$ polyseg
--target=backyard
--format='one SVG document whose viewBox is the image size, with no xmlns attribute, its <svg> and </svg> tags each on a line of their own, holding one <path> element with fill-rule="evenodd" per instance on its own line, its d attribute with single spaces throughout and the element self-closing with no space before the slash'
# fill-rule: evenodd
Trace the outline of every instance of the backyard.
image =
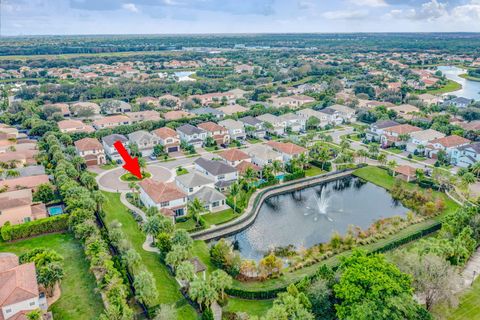
<svg viewBox="0 0 480 320">
<path fill-rule="evenodd" d="M 35 248 L 46 248 L 54 250 L 63 256 L 65 276 L 61 283 L 61 298 L 50 307 L 55 319 L 70 320 L 90 320 L 97 319 L 103 310 L 103 306 L 101 298 L 96 289 L 95 280 L 93 274 L 89 272 L 89 263 L 84 254 L 80 243 L 69 233 L 63 234 L 50 234 L 10 243 L 0 242 L 0 252 L 12 252 L 19 255 Z"/>
</svg>

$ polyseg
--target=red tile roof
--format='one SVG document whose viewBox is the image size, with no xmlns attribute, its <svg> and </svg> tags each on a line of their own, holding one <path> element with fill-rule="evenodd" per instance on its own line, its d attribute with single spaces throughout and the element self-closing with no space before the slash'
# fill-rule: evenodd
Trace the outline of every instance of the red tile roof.
<svg viewBox="0 0 480 320">
<path fill-rule="evenodd" d="M 34 176 L 20 177 L 6 180 L 0 181 L 0 189 L 4 187 L 5 186 L 7 186 L 8 190 L 14 190 L 19 189 L 26 188 L 31 189 L 35 189 L 41 184 L 48 183 L 49 179 L 47 175 L 38 175 Z"/>
<path fill-rule="evenodd" d="M 77 150 L 82 151 L 99 150 L 103 150 L 103 148 L 101 144 L 97 139 L 91 138 L 85 138 L 80 140 L 79 140 L 74 143 Z"/>
<path fill-rule="evenodd" d="M 303 153 L 307 151 L 307 149 L 292 143 L 288 142 L 289 143 L 285 143 L 274 141 L 270 141 L 266 143 L 268 144 L 267 145 L 271 147 L 275 150 L 279 152 L 288 154 L 293 155 L 299 154 Z"/>
<path fill-rule="evenodd" d="M 404 175 L 408 177 L 412 177 L 416 175 L 416 169 L 410 166 L 406 165 L 403 165 L 396 167 L 394 170 L 396 173 Z"/>
<path fill-rule="evenodd" d="M 171 138 L 175 138 L 178 136 L 176 131 L 168 127 L 162 127 L 151 132 L 156 135 L 162 139 Z"/>
<path fill-rule="evenodd" d="M 448 136 L 441 138 L 433 140 L 429 143 L 434 144 L 440 144 L 445 147 L 447 148 L 451 147 L 460 146 L 472 142 L 468 139 L 455 135 L 450 135 L 452 136 Z"/>
<path fill-rule="evenodd" d="M 388 129 L 383 129 L 387 132 L 397 133 L 399 135 L 403 134 L 407 134 L 419 131 L 420 131 L 424 130 L 418 127 L 407 124 L 401 124 L 403 125 L 399 125 L 387 128 Z"/>
<path fill-rule="evenodd" d="M 157 181 L 150 179 L 145 179 L 138 184 L 144 191 L 155 203 L 159 203 L 163 202 L 170 201 L 186 197 L 187 195 L 180 190 L 176 187 L 175 183 L 166 183 Z"/>
<path fill-rule="evenodd" d="M 20 302 L 37 297 L 39 294 L 35 266 L 33 262 L 30 263 L 22 264 L 9 269 L 3 269 L 0 273 L 0 307 L 2 307 Z M 9 258 L 9 264 L 12 262 Z M 2 261 L 0 257 L 0 265 Z"/>
<path fill-rule="evenodd" d="M 250 156 L 244 152 L 238 149 L 229 149 L 224 151 L 223 151 L 218 154 L 219 156 L 228 161 L 238 161 L 243 160 L 250 159 Z"/>
<path fill-rule="evenodd" d="M 226 131 L 228 130 L 224 127 L 217 124 L 213 122 L 205 122 L 197 125 L 197 127 L 202 129 L 206 131 L 212 132 L 219 131 Z"/>
<path fill-rule="evenodd" d="M 244 174 L 249 167 L 253 169 L 254 171 L 258 172 L 262 169 L 260 167 L 250 162 L 245 161 L 241 161 L 236 167 L 240 174 Z"/>
</svg>

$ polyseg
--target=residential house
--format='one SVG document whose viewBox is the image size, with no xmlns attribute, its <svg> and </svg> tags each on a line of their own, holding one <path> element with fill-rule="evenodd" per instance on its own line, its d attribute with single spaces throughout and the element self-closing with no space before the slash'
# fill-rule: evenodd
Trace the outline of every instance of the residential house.
<svg viewBox="0 0 480 320">
<path fill-rule="evenodd" d="M 460 158 L 461 153 L 458 148 L 471 144 L 471 140 L 455 135 L 451 135 L 431 141 L 426 147 L 426 155 L 430 158 L 437 158 L 437 153 L 441 150 L 445 151 L 448 157 L 455 166 L 455 161 Z"/>
<path fill-rule="evenodd" d="M 272 97 L 270 100 L 273 106 L 278 108 L 283 107 L 289 107 L 293 109 L 297 109 L 303 105 L 309 103 L 315 102 L 315 99 L 311 97 L 303 95 L 293 95 L 295 96 L 279 97 Z"/>
<path fill-rule="evenodd" d="M 0 163 L 5 163 L 10 165 L 10 167 L 22 167 L 28 165 L 33 165 L 37 163 L 36 158 L 39 152 L 37 149 L 21 148 L 22 144 L 18 144 L 13 147 L 16 149 L 7 149 L 0 153 Z"/>
<path fill-rule="evenodd" d="M 109 116 L 102 118 L 93 121 L 93 127 L 98 130 L 108 128 L 113 128 L 122 125 L 127 125 L 131 124 L 131 121 L 129 117 L 124 115 L 112 115 L 114 116 Z"/>
<path fill-rule="evenodd" d="M 226 196 L 214 188 L 209 186 L 203 187 L 195 193 L 188 196 L 190 202 L 197 198 L 204 206 L 204 209 L 207 211 L 204 213 L 213 212 L 217 212 L 225 210 L 230 208 L 226 203 Z"/>
<path fill-rule="evenodd" d="M 48 216 L 45 204 L 41 203 L 33 203 L 32 189 L 21 189 L 19 190 L 9 191 L 0 193 L 0 227 L 4 225 L 7 222 L 13 225 L 48 217 Z"/>
<path fill-rule="evenodd" d="M 90 125 L 88 125 L 78 120 L 62 120 L 57 123 L 57 124 L 61 133 L 75 133 L 79 132 L 90 133 L 94 132 L 96 130 Z"/>
<path fill-rule="evenodd" d="M 258 173 L 261 169 L 260 167 L 252 163 L 244 160 L 245 161 L 241 161 L 235 168 L 238 170 L 239 174 L 240 175 L 244 175 L 248 168 L 250 168 L 256 173 Z"/>
<path fill-rule="evenodd" d="M 450 99 L 443 102 L 443 106 L 447 107 L 450 106 L 454 106 L 458 108 L 466 108 L 475 100 L 462 97 L 456 97 L 451 99 Z"/>
<path fill-rule="evenodd" d="M 247 136 L 249 136 L 257 138 L 264 138 L 266 134 L 266 132 L 263 121 L 260 120 L 256 118 L 249 116 L 241 118 L 238 120 L 243 123 L 245 130 Z"/>
<path fill-rule="evenodd" d="M 282 156 L 282 158 L 283 162 L 287 163 L 291 160 L 295 158 L 297 158 L 302 154 L 307 155 L 309 151 L 305 148 L 289 142 L 285 143 L 283 142 L 273 141 L 269 141 L 265 144 L 271 148 L 275 151 L 279 152 Z"/>
<path fill-rule="evenodd" d="M 405 145 L 410 138 L 410 134 L 420 131 L 424 129 L 407 124 L 400 124 L 402 125 L 393 126 L 383 129 L 383 133 L 380 137 L 380 141 L 383 148 L 393 146 Z"/>
<path fill-rule="evenodd" d="M 437 139 L 445 137 L 445 134 L 432 129 L 414 132 L 410 134 L 410 138 L 406 145 L 406 150 L 412 153 L 416 151 L 422 153 L 425 149 L 426 145 L 431 141 Z"/>
<path fill-rule="evenodd" d="M 225 117 L 225 114 L 221 111 L 218 109 L 213 108 L 209 107 L 200 107 L 202 108 L 197 108 L 190 110 L 190 112 L 197 116 L 207 115 L 211 115 L 217 119 L 221 119 Z"/>
<path fill-rule="evenodd" d="M 260 144 L 254 144 L 244 150 L 251 158 L 251 163 L 261 168 L 265 166 L 273 163 L 273 161 L 283 161 L 283 157 L 281 153 L 277 152 L 272 149 Z"/>
<path fill-rule="evenodd" d="M 305 120 L 305 124 L 311 117 L 318 119 L 320 122 L 319 127 L 324 127 L 329 124 L 330 116 L 326 114 L 310 108 L 306 108 L 301 110 L 296 111 L 296 114 L 303 118 Z"/>
<path fill-rule="evenodd" d="M 106 164 L 106 158 L 104 149 L 101 143 L 97 139 L 91 138 L 83 138 L 85 139 L 78 140 L 74 142 L 78 155 L 82 157 L 85 161 L 87 166 L 95 165 L 99 165 Z"/>
<path fill-rule="evenodd" d="M 125 115 L 130 119 L 130 123 L 133 123 L 145 121 L 157 121 L 161 120 L 160 114 L 158 111 L 150 110 L 144 110 L 146 111 L 130 112 L 126 112 Z"/>
<path fill-rule="evenodd" d="M 371 124 L 369 129 L 366 133 L 366 138 L 371 141 L 380 141 L 380 137 L 384 134 L 384 130 L 390 127 L 393 127 L 399 125 L 399 123 L 391 120 L 381 120 Z"/>
<path fill-rule="evenodd" d="M 182 191 L 176 186 L 174 182 L 162 182 L 151 179 L 145 179 L 138 184 L 140 188 L 140 198 L 143 204 L 147 207 L 157 207 L 164 215 L 172 217 L 181 216 L 185 215 L 187 212 L 187 194 Z"/>
<path fill-rule="evenodd" d="M 111 115 L 112 114 L 119 114 L 129 112 L 133 111 L 132 110 L 131 105 L 128 103 L 120 100 L 116 100 L 112 99 L 113 100 L 108 100 L 101 103 L 100 108 L 101 106 L 101 111 L 105 114 Z"/>
<path fill-rule="evenodd" d="M 194 99 L 198 99 L 203 106 L 206 106 L 215 103 L 219 103 L 226 102 L 226 104 L 235 104 L 236 100 L 242 98 L 246 92 L 240 89 L 235 89 L 225 92 L 221 92 L 211 93 L 200 95 L 194 95 L 189 98 Z"/>
<path fill-rule="evenodd" d="M 117 134 L 112 134 L 102 138 L 102 144 L 104 148 L 105 153 L 108 157 L 110 159 L 117 162 L 121 160 L 122 160 L 122 158 L 115 147 L 114 148 L 114 143 L 118 141 L 122 142 L 122 143 L 126 148 L 129 142 L 128 138 L 123 135 Z"/>
<path fill-rule="evenodd" d="M 475 121 L 459 123 L 457 124 L 465 130 L 470 131 L 479 131 L 480 129 L 480 120 L 473 120 Z"/>
<path fill-rule="evenodd" d="M 248 154 L 243 151 L 239 149 L 229 149 L 223 151 L 217 154 L 226 162 L 226 163 L 232 166 L 237 166 L 240 162 L 245 161 L 250 162 L 251 158 Z"/>
<path fill-rule="evenodd" d="M 468 144 L 457 148 L 459 152 L 453 154 L 453 161 L 457 166 L 465 168 L 469 167 L 475 163 L 480 161 L 480 142 L 473 142 L 475 143 Z"/>
<path fill-rule="evenodd" d="M 222 112 L 226 115 L 232 115 L 242 113 L 248 111 L 249 109 L 240 105 L 236 104 L 232 104 L 234 105 L 229 105 L 217 108 L 217 110 L 218 110 Z"/>
<path fill-rule="evenodd" d="M 177 111 L 170 111 L 163 114 L 163 118 L 168 121 L 173 121 L 177 120 L 190 118 L 194 116 L 193 114 L 185 111 L 179 110 Z"/>
<path fill-rule="evenodd" d="M 288 113 L 281 115 L 278 117 L 280 120 L 285 122 L 286 126 L 286 131 L 290 130 L 293 132 L 301 132 L 305 131 L 307 119 L 306 119 L 299 115 L 292 113 Z"/>
<path fill-rule="evenodd" d="M 442 103 L 442 98 L 438 96 L 426 93 L 424 94 L 422 94 L 418 95 L 419 100 L 428 105 L 430 105 L 439 104 L 441 101 Z"/>
<path fill-rule="evenodd" d="M 81 111 L 85 110 L 89 110 L 93 115 L 97 115 L 100 114 L 101 109 L 99 105 L 95 103 L 91 102 L 78 102 L 71 105 L 70 106 L 70 111 L 72 115 L 78 116 Z"/>
<path fill-rule="evenodd" d="M 37 274 L 34 262 L 20 264 L 18 256 L 12 253 L 2 252 L 0 256 L 0 319 L 13 320 L 27 319 L 26 313 L 33 310 L 40 309 L 46 311 L 48 307 L 44 292 L 40 292 L 37 280 Z"/>
<path fill-rule="evenodd" d="M 388 108 L 388 110 L 390 110 L 394 111 L 400 116 L 405 119 L 409 120 L 414 118 L 420 113 L 420 109 L 418 107 L 408 104 L 401 104 L 403 105 L 393 106 Z"/>
<path fill-rule="evenodd" d="M 201 147 L 206 139 L 207 137 L 207 132 L 204 130 L 196 127 L 189 124 L 184 124 L 176 129 L 177 133 L 179 134 L 180 140 L 195 147 Z"/>
<path fill-rule="evenodd" d="M 194 161 L 195 165 L 195 170 L 204 174 L 209 177 L 213 178 L 215 182 L 215 187 L 222 191 L 229 187 L 233 183 L 238 180 L 238 173 L 236 169 L 222 161 L 215 160 L 211 160 L 204 158 L 199 158 Z"/>
<path fill-rule="evenodd" d="M 256 117 L 256 119 L 261 121 L 265 123 L 270 123 L 271 127 L 266 126 L 266 129 L 268 133 L 278 135 L 282 135 L 285 133 L 286 127 L 286 122 L 279 117 L 268 113 L 264 114 Z"/>
<path fill-rule="evenodd" d="M 218 145 L 225 145 L 229 144 L 230 140 L 229 130 L 224 127 L 213 122 L 205 122 L 197 125 L 197 127 L 207 132 L 207 136 L 213 138 L 217 144 Z"/>
<path fill-rule="evenodd" d="M 148 96 L 146 97 L 140 97 L 136 99 L 136 103 L 140 105 L 140 106 L 144 105 L 152 107 L 158 107 L 159 105 L 159 99 L 154 97 L 150 97 Z"/>
<path fill-rule="evenodd" d="M 356 121 L 355 112 L 355 110 L 349 107 L 343 105 L 337 104 L 336 104 L 329 107 L 327 108 L 332 109 L 336 112 L 337 117 L 343 119 L 343 122 L 352 122 Z"/>
<path fill-rule="evenodd" d="M 134 132 L 127 135 L 128 136 L 129 144 L 136 144 L 140 153 L 141 153 L 143 157 L 147 157 L 153 154 L 153 150 L 155 146 L 160 143 L 160 139 L 155 135 L 148 132 L 144 130 L 140 130 Z"/>
<path fill-rule="evenodd" d="M 161 96 L 158 98 L 160 106 L 165 108 L 165 107 L 169 108 L 178 109 L 182 106 L 183 101 L 179 98 L 175 96 L 168 94 L 164 94 L 166 95 Z"/>
<path fill-rule="evenodd" d="M 6 191 L 12 190 L 29 189 L 33 191 L 37 189 L 39 185 L 49 183 L 49 177 L 45 174 L 39 175 L 22 177 L 22 176 L 5 180 L 0 180 L 0 189 L 6 189 Z"/>
<path fill-rule="evenodd" d="M 212 177 L 208 177 L 200 172 L 191 172 L 183 175 L 175 176 L 175 182 L 177 186 L 181 190 L 189 196 L 197 192 L 204 187 L 215 187 L 215 182 Z"/>
<path fill-rule="evenodd" d="M 18 177 L 28 177 L 32 176 L 45 175 L 45 167 L 42 165 L 30 165 L 25 167 L 14 169 L 18 174 L 17 178 Z M 11 177 L 9 178 L 13 178 L 15 177 Z M 7 179 L 9 179 L 8 176 Z"/>
<path fill-rule="evenodd" d="M 326 122 L 327 124 L 334 125 L 338 125 L 343 124 L 344 120 L 337 111 L 329 107 L 317 111 L 322 114 L 322 118 L 321 122 Z"/>
<path fill-rule="evenodd" d="M 48 107 L 49 108 L 53 108 L 58 111 L 54 112 L 57 113 L 58 113 L 65 117 L 71 116 L 70 115 L 70 110 L 68 104 L 64 103 L 56 103 L 54 104 L 45 104 L 43 107 L 44 109 Z"/>
<path fill-rule="evenodd" d="M 246 139 L 246 135 L 243 123 L 239 121 L 231 119 L 227 119 L 219 122 L 218 124 L 223 127 L 227 128 L 231 139 L 234 140 L 242 140 Z"/>
<path fill-rule="evenodd" d="M 162 127 L 151 132 L 159 138 L 159 142 L 163 147 L 164 145 L 164 151 L 168 153 L 177 152 L 180 150 L 180 138 L 176 131 L 168 127 Z"/>
</svg>

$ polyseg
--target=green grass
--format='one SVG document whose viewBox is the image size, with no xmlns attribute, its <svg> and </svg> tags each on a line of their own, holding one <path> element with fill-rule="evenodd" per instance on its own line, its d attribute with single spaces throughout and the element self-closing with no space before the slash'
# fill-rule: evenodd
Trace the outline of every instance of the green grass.
<svg viewBox="0 0 480 320">
<path fill-rule="evenodd" d="M 310 168 L 306 170 L 305 171 L 305 175 L 308 177 L 316 176 L 322 174 L 326 172 L 322 170 L 322 169 L 316 166 L 312 165 L 310 165 Z"/>
<path fill-rule="evenodd" d="M 271 308 L 273 304 L 273 300 L 249 300 L 237 298 L 228 298 L 228 304 L 224 308 L 225 311 L 234 312 L 245 312 L 251 316 L 256 316 L 260 317 L 265 315 L 270 308 Z"/>
<path fill-rule="evenodd" d="M 252 144 L 256 144 L 261 142 L 261 140 L 260 139 L 249 137 L 251 138 L 247 138 L 247 141 Z"/>
<path fill-rule="evenodd" d="M 133 182 L 140 181 L 144 179 L 150 178 L 151 176 L 152 175 L 148 172 L 142 172 L 142 179 L 138 179 L 138 178 L 130 173 L 126 173 L 121 176 L 120 179 L 121 180 L 127 182 Z"/>
<path fill-rule="evenodd" d="M 197 315 L 193 308 L 185 301 L 179 290 L 179 286 L 175 279 L 169 274 L 165 265 L 160 262 L 159 255 L 156 253 L 144 251 L 142 246 L 146 238 L 145 234 L 140 230 L 137 223 L 124 205 L 120 201 L 120 195 L 116 193 L 103 192 L 107 200 L 104 206 L 105 214 L 106 212 L 105 221 L 107 225 L 115 220 L 119 221 L 122 225 L 122 229 L 131 245 L 140 255 L 142 259 L 142 263 L 154 276 L 159 295 L 158 300 L 158 304 L 176 304 L 178 313 L 179 319 L 196 319 Z"/>
<path fill-rule="evenodd" d="M 177 176 L 184 175 L 184 174 L 188 174 L 189 172 L 186 168 L 180 167 L 179 166 L 176 170 L 176 172 Z"/>
<path fill-rule="evenodd" d="M 239 215 L 234 213 L 233 209 L 229 208 L 229 209 L 214 213 L 210 213 L 203 215 L 203 217 L 208 224 L 209 225 L 217 225 L 225 223 L 229 221 L 238 217 L 239 217 Z"/>
<path fill-rule="evenodd" d="M 462 85 L 454 81 L 450 80 L 448 80 L 446 85 L 440 88 L 436 89 L 432 89 L 426 90 L 426 93 L 433 94 L 441 94 L 445 93 L 452 92 L 459 90 L 462 88 Z"/>
<path fill-rule="evenodd" d="M 462 74 L 458 76 L 460 77 L 471 81 L 475 81 L 480 82 L 480 78 L 476 77 L 470 76 L 467 74 Z"/>
<path fill-rule="evenodd" d="M 212 263 L 210 259 L 209 248 L 206 242 L 201 240 L 195 240 L 193 245 L 192 254 L 192 255 L 197 257 L 204 263 L 207 268 L 207 273 L 210 273 L 216 269 L 217 269 Z"/>
<path fill-rule="evenodd" d="M 386 150 L 388 151 L 395 154 L 399 154 L 403 152 L 404 150 L 396 148 L 390 148 Z"/>
<path fill-rule="evenodd" d="M 473 286 L 458 294 L 459 306 L 452 308 L 445 304 L 441 304 L 434 307 L 433 311 L 433 315 L 440 319 L 459 320 L 471 320 L 480 319 L 480 278 L 477 278 L 474 282 Z"/>
<path fill-rule="evenodd" d="M 109 163 L 108 164 L 102 165 L 99 167 L 104 170 L 109 170 L 117 167 L 118 166 L 117 164 Z"/>
<path fill-rule="evenodd" d="M 193 229 L 197 226 L 196 225 L 195 221 L 191 218 L 190 218 L 183 222 L 177 222 L 175 223 L 175 227 L 180 229 L 184 229 L 188 231 Z"/>
<path fill-rule="evenodd" d="M 0 242 L 0 252 L 12 252 L 19 255 L 36 248 L 42 247 L 52 249 L 64 257 L 64 266 L 65 276 L 61 283 L 61 298 L 51 306 L 50 309 L 56 319 L 73 320 L 90 320 L 97 319 L 103 310 L 103 304 L 100 296 L 96 290 L 96 284 L 93 274 L 89 272 L 89 263 L 85 256 L 80 243 L 70 234 L 50 234 L 11 243 Z"/>
<path fill-rule="evenodd" d="M 423 161 L 427 159 L 428 158 L 420 156 L 414 155 L 412 153 L 412 159 L 419 161 Z"/>
</svg>

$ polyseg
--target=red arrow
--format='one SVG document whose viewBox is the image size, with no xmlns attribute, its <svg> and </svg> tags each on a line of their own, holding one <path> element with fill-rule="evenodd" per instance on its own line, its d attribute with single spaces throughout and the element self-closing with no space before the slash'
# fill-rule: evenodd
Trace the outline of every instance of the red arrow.
<svg viewBox="0 0 480 320">
<path fill-rule="evenodd" d="M 136 158 L 132 158 L 126 149 L 123 145 L 121 141 L 115 141 L 114 146 L 124 161 L 125 163 L 123 166 L 124 169 L 128 171 L 139 179 L 142 179 L 142 176 L 137 156 Z"/>
</svg>

